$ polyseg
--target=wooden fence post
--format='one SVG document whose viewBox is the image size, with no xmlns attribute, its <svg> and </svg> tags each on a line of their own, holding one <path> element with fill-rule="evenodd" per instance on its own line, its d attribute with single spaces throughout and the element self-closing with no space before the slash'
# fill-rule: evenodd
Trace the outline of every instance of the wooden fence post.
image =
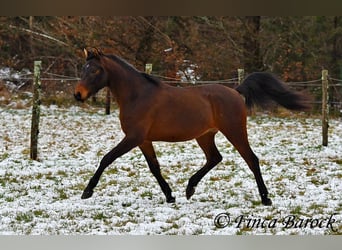
<svg viewBox="0 0 342 250">
<path fill-rule="evenodd" d="M 244 69 L 239 68 L 238 71 L 238 85 L 240 85 L 244 79 Z"/>
<path fill-rule="evenodd" d="M 108 115 L 110 114 L 110 107 L 111 97 L 111 93 L 109 87 L 107 87 L 106 92 L 106 101 L 105 110 L 105 114 Z"/>
<path fill-rule="evenodd" d="M 31 133 L 30 154 L 30 158 L 34 160 L 37 160 L 38 150 L 38 145 L 39 123 L 40 116 L 41 92 L 41 61 L 34 61 L 34 69 L 33 90 L 33 101 L 32 112 L 31 129 Z"/>
<path fill-rule="evenodd" d="M 322 70 L 322 144 L 323 146 L 327 146 L 328 144 L 328 136 L 329 118 L 328 116 L 329 112 L 329 107 L 328 102 L 329 98 L 328 93 L 328 70 Z"/>
<path fill-rule="evenodd" d="M 145 65 L 145 73 L 150 74 L 151 74 L 152 70 L 152 66 L 154 66 L 150 63 L 149 63 Z"/>
</svg>

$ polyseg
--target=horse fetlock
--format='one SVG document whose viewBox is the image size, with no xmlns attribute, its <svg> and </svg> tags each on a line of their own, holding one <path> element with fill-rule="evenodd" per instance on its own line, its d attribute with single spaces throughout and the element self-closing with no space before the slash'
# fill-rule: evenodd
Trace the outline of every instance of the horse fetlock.
<svg viewBox="0 0 342 250">
<path fill-rule="evenodd" d="M 167 198 L 167 203 L 175 203 L 175 197 L 171 196 Z"/>
<path fill-rule="evenodd" d="M 262 200 L 262 204 L 266 206 L 271 206 L 272 204 L 271 198 L 270 200 L 267 196 L 268 195 L 263 195 L 261 196 Z"/>
<path fill-rule="evenodd" d="M 195 186 L 191 186 L 189 184 L 186 190 L 186 198 L 189 200 L 195 192 Z"/>
<path fill-rule="evenodd" d="M 89 190 L 85 189 L 81 197 L 81 199 L 86 199 L 90 198 L 93 194 L 93 190 Z"/>
</svg>

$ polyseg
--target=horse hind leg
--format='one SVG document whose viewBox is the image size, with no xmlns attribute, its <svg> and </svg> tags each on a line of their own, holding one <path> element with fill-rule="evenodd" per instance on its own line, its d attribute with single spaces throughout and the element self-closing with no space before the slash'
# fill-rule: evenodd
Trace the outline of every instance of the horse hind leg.
<svg viewBox="0 0 342 250">
<path fill-rule="evenodd" d="M 263 205 L 272 205 L 272 201 L 268 197 L 268 192 L 266 187 L 260 170 L 259 161 L 257 157 L 254 153 L 250 147 L 248 140 L 246 126 L 236 126 L 233 130 L 232 128 L 224 130 L 222 132 L 226 137 L 230 141 L 240 154 L 247 164 L 253 173 L 256 181 Z"/>
<path fill-rule="evenodd" d="M 144 155 L 150 169 L 150 170 L 157 180 L 165 196 L 168 203 L 174 203 L 175 199 L 172 195 L 172 191 L 168 184 L 165 180 L 161 174 L 159 162 L 158 162 L 153 146 L 151 142 L 146 142 L 139 146 L 139 147 Z"/>
<path fill-rule="evenodd" d="M 199 145 L 204 152 L 207 160 L 206 164 L 192 176 L 189 180 L 186 190 L 186 196 L 189 200 L 194 193 L 195 191 L 195 188 L 201 179 L 214 167 L 222 160 L 222 157 L 217 148 L 215 144 L 214 139 L 216 132 L 207 132 L 209 133 L 203 135 L 200 137 L 196 139 Z"/>
</svg>

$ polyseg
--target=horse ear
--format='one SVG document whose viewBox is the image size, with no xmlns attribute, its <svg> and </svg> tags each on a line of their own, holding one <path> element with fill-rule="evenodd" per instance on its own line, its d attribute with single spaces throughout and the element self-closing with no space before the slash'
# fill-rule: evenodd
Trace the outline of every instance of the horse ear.
<svg viewBox="0 0 342 250">
<path fill-rule="evenodd" d="M 93 53 L 95 57 L 98 57 L 104 54 L 102 52 L 101 50 L 97 48 L 93 48 Z"/>
<path fill-rule="evenodd" d="M 83 51 L 84 51 L 85 58 L 87 59 L 88 57 L 88 51 L 85 47 Z"/>
<path fill-rule="evenodd" d="M 89 59 L 95 58 L 99 59 L 100 56 L 105 55 L 100 50 L 96 48 L 92 48 L 88 49 L 84 48 L 84 53 L 86 60 L 91 60 Z"/>
</svg>

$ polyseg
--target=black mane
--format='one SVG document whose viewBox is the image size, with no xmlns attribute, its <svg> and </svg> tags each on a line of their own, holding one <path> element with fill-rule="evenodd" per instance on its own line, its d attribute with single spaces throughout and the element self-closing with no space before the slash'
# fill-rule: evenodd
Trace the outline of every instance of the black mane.
<svg viewBox="0 0 342 250">
<path fill-rule="evenodd" d="M 154 84 L 159 85 L 161 82 L 161 80 L 149 74 L 142 72 L 140 72 L 141 75 L 150 82 Z"/>
<path fill-rule="evenodd" d="M 116 62 L 120 65 L 122 66 L 126 69 L 130 71 L 135 72 L 139 74 L 145 79 L 149 82 L 154 84 L 156 85 L 160 85 L 158 84 L 162 82 L 157 78 L 153 76 L 143 72 L 138 71 L 135 67 L 123 59 L 117 56 L 113 55 L 104 55 L 107 57 Z"/>
</svg>

